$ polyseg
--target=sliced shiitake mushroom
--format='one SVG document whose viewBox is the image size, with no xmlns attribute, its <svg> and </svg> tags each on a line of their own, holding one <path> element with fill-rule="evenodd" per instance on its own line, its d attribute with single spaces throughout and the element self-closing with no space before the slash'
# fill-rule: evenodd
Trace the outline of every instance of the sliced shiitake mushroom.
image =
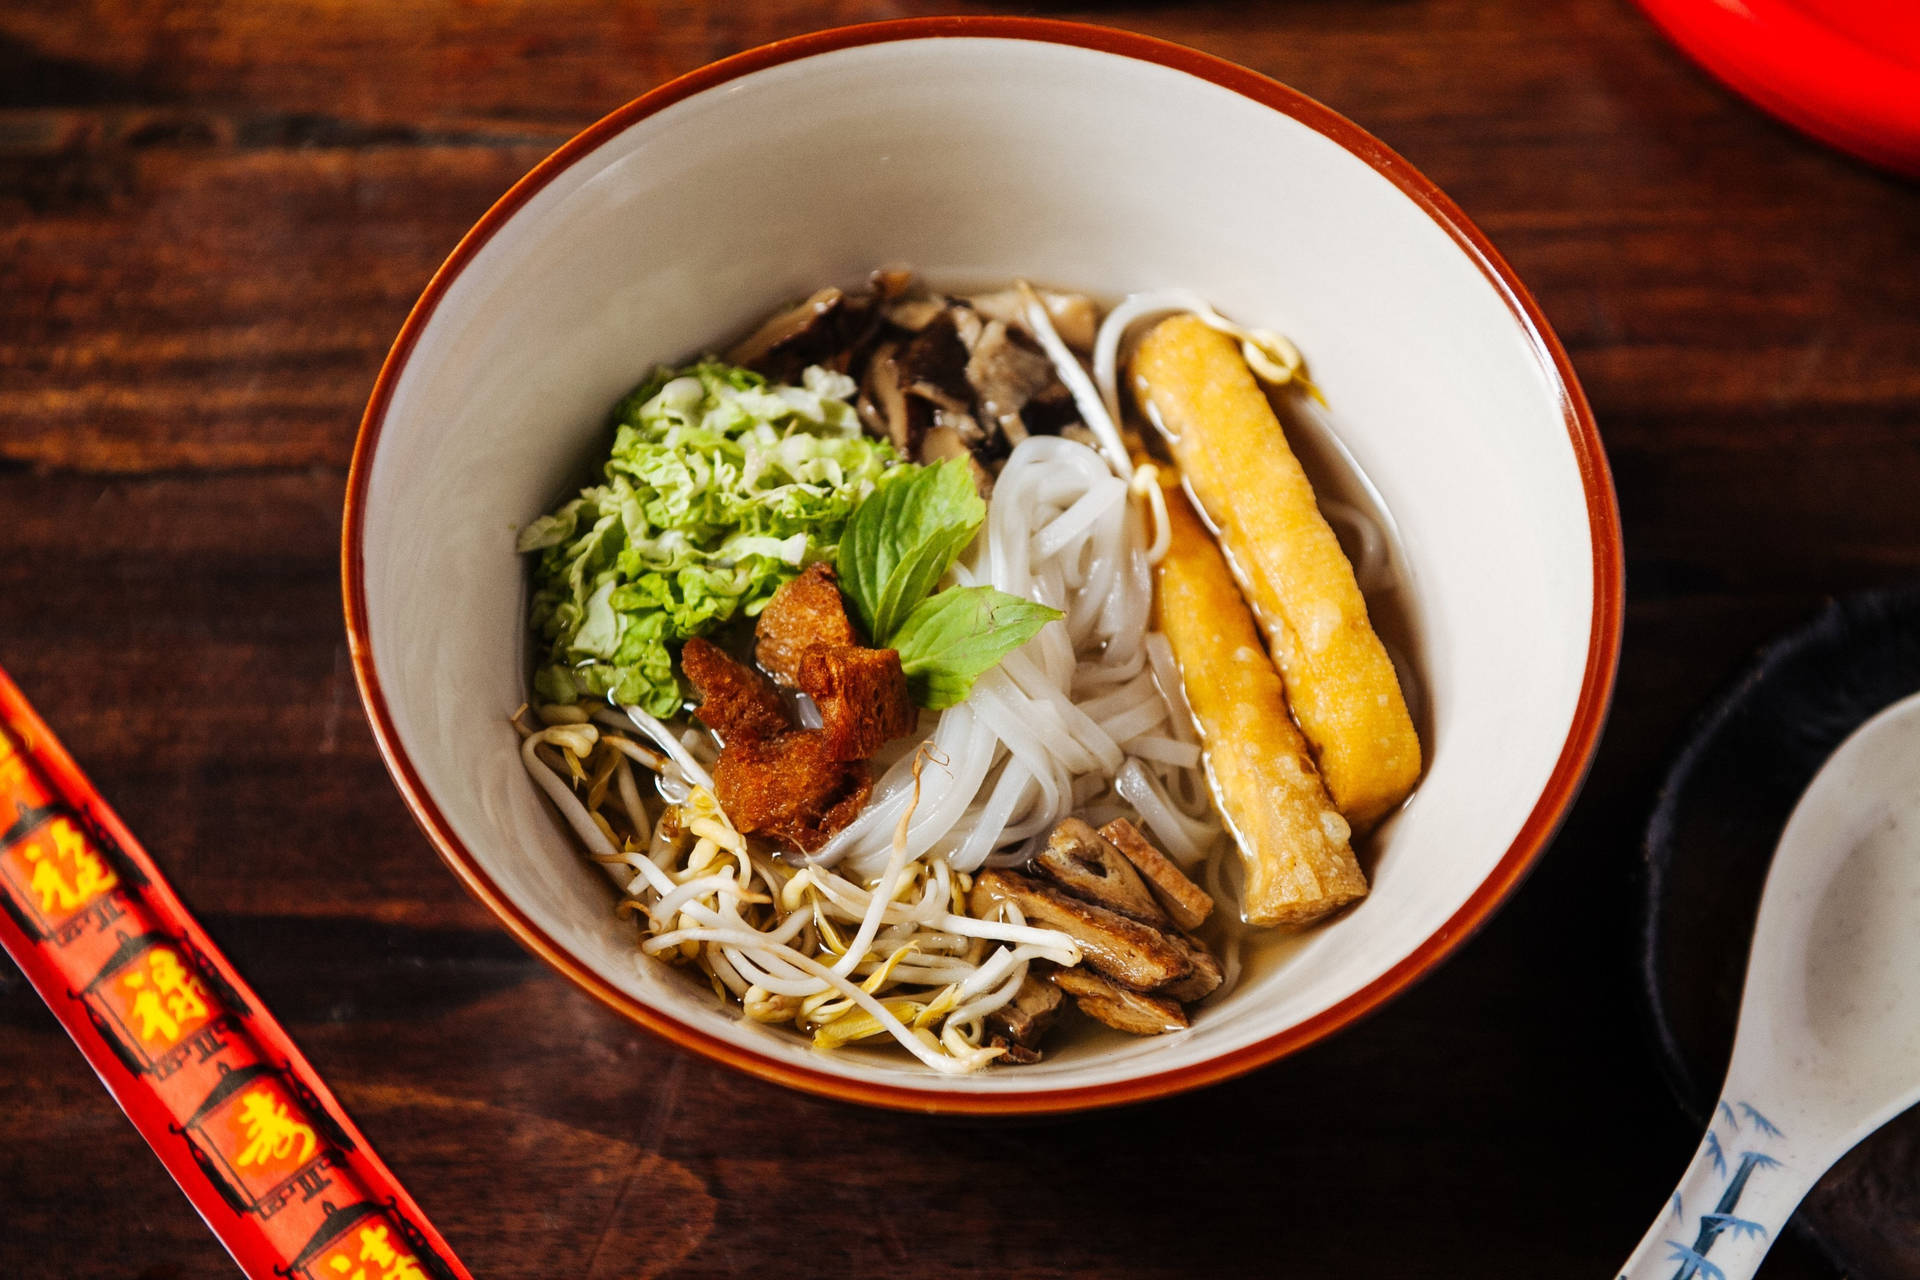
<svg viewBox="0 0 1920 1280">
<path fill-rule="evenodd" d="M 1059 379 L 1051 361 L 1044 354 L 1019 341 L 1002 321 L 995 320 L 988 322 L 972 346 L 965 367 L 965 375 L 978 401 L 981 419 L 996 426 L 1016 443 L 1028 433 L 1020 415 L 1027 403 Z"/>
<path fill-rule="evenodd" d="M 1076 896 L 1163 929 L 1172 923 L 1134 866 L 1107 839 L 1081 819 L 1069 817 L 1057 825 L 1041 852 L 1034 859 L 1034 866 L 1063 889 Z"/>
<path fill-rule="evenodd" d="M 1190 1024 L 1185 1012 L 1176 1000 L 1132 990 L 1082 966 L 1058 970 L 1052 980 L 1064 991 L 1073 996 L 1080 1011 L 1106 1025 L 1133 1035 L 1156 1035 L 1186 1029 Z"/>
<path fill-rule="evenodd" d="M 1131 821 L 1121 817 L 1104 825 L 1098 833 L 1135 868 L 1148 885 L 1156 899 L 1181 929 L 1191 930 L 1199 927 L 1213 910 L 1213 899 L 1148 840 Z"/>
<path fill-rule="evenodd" d="M 1197 939 L 1184 934 L 1174 933 L 1167 935 L 1192 966 L 1188 974 L 1160 988 L 1158 993 L 1187 1004 L 1205 998 L 1220 986 L 1224 977 L 1220 964 L 1207 948 Z"/>
<path fill-rule="evenodd" d="M 1032 1061 L 1038 1058 L 1036 1050 L 1041 1037 L 1053 1021 L 1063 1001 L 1062 991 L 1033 965 L 1024 978 L 1013 999 L 987 1016 L 988 1027 L 996 1042 L 1009 1047 L 1008 1057 L 1017 1061 Z M 1031 1057 L 1020 1057 L 1015 1050 L 1026 1050 Z"/>
<path fill-rule="evenodd" d="M 1038 288 L 1037 292 L 1057 333 L 1071 349 L 1084 353 L 1090 353 L 1095 343 L 1100 316 L 1099 309 L 1092 299 L 1084 295 Z M 1026 326 L 1023 299 L 1017 289 L 1007 289 L 969 297 L 965 301 L 984 316 L 1024 330 Z"/>
<path fill-rule="evenodd" d="M 922 439 L 932 423 L 933 409 L 923 399 L 906 395 L 896 344 L 884 343 L 874 351 L 868 364 L 857 408 L 868 430 L 891 441 L 902 453 L 911 458 L 919 458 Z"/>
<path fill-rule="evenodd" d="M 808 366 L 817 365 L 843 372 L 851 369 L 877 332 L 879 317 L 873 294 L 850 294 L 829 285 L 801 302 L 774 314 L 725 353 L 725 358 L 778 382 L 797 383 Z"/>
<path fill-rule="evenodd" d="M 1012 901 L 1031 925 L 1063 931 L 1080 946 L 1085 964 L 1136 990 L 1154 991 L 1191 974 L 1194 964 L 1182 946 L 1167 935 L 1127 916 L 1073 897 L 1053 887 L 1015 871 L 996 869 L 982 872 L 975 881 L 972 897 L 973 913 L 987 918 L 1000 903 Z"/>
</svg>

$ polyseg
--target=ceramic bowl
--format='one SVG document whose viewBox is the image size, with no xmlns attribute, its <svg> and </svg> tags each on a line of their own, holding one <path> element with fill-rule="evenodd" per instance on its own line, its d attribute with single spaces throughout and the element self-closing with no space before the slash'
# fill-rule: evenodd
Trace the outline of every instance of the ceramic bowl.
<svg viewBox="0 0 1920 1280">
<path fill-rule="evenodd" d="M 611 1008 L 689 1048 L 771 1080 L 847 1100 L 933 1112 L 1057 1111 L 1143 1099 L 1225 1078 L 1300 1048 L 1378 1006 L 1458 947 L 1517 885 L 1570 805 L 1598 737 L 1617 661 L 1622 579 L 1617 511 L 1598 435 L 1564 353 L 1533 302 L 1485 239 L 1429 181 L 1353 124 L 1280 84 L 1197 52 L 1110 30 L 1036 20 L 968 18 L 878 24 L 778 43 L 698 70 L 627 105 L 573 139 L 516 185 L 458 246 L 409 317 L 378 380 L 354 456 L 343 543 L 347 620 L 357 678 L 384 755 L 408 803 L 451 867 L 525 944 Z M 654 364 L 718 343 L 782 301 L 894 262 L 952 281 L 1031 278 L 1109 296 L 1171 284 L 1196 289 L 1230 315 L 1290 334 L 1307 355 L 1345 445 L 1372 480 L 1404 538 L 1425 683 L 1430 767 L 1415 797 L 1371 842 L 1372 895 L 1354 911 L 1275 950 L 1240 988 L 1178 1036 L 1072 1046 L 1037 1065 L 944 1079 L 902 1056 L 819 1054 L 791 1035 L 744 1022 L 663 967 L 641 962 L 600 871 L 579 858 L 522 769 L 507 717 L 525 698 L 525 567 L 512 548 L 516 526 L 546 510 L 603 442 L 607 408 Z"/>
</svg>

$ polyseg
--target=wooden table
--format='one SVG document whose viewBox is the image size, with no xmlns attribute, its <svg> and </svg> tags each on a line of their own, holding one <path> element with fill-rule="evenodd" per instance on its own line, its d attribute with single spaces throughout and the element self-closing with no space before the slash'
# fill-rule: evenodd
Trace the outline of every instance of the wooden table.
<svg viewBox="0 0 1920 1280">
<path fill-rule="evenodd" d="M 1218 51 L 1296 86 L 1370 127 L 1448 190 L 1512 260 L 1569 346 L 1601 422 L 1625 510 L 1630 586 L 1626 655 L 1610 729 L 1583 797 L 1555 848 L 1514 903 L 1450 965 L 1388 1010 L 1313 1050 L 1232 1084 L 1141 1109 L 1040 1124 L 945 1124 L 810 1101 L 673 1051 L 605 1012 L 519 950 L 441 867 L 386 778 L 359 708 L 342 636 L 336 547 L 345 471 L 362 405 L 390 339 L 435 265 L 494 197 L 561 140 L 630 96 L 717 56 L 819 26 L 936 10 L 887 0 L 366 2 L 11 0 L 0 21 L 0 655 L 477 1274 L 488 1278 L 852 1274 L 1091 1276 L 1603 1276 L 1632 1246 L 1693 1144 L 1651 1057 L 1633 965 L 1638 836 L 1665 758 L 1699 706 L 1760 642 L 1834 592 L 1912 577 L 1920 563 L 1920 190 L 1818 148 L 1716 89 L 1619 0 L 1299 0 L 1132 4 L 1065 12 Z M 229 1275 L 225 1257 L 11 966 L 0 972 L 0 1273 L 13 1277 Z M 1773 1280 L 1831 1274 L 1792 1240 L 1766 1264 Z"/>
</svg>

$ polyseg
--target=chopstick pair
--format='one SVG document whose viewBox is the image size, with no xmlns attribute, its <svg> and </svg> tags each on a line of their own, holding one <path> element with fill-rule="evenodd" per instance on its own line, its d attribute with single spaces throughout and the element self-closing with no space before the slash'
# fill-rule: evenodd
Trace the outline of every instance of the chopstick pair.
<svg viewBox="0 0 1920 1280">
<path fill-rule="evenodd" d="M 98 795 L 4 671 L 0 669 L 0 940 L 114 1097 L 246 1276 L 269 1280 L 472 1280 L 465 1270 L 281 1027 L 182 906 L 151 859 Z"/>
</svg>

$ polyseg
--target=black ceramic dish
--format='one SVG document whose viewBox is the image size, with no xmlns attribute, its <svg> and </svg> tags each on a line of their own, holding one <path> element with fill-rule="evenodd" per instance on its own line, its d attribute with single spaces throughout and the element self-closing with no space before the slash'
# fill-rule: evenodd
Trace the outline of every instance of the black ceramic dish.
<svg viewBox="0 0 1920 1280">
<path fill-rule="evenodd" d="M 1855 595 L 1831 604 L 1808 625 L 1773 643 L 1697 726 L 1666 779 L 1645 836 L 1646 885 L 1643 978 L 1666 1073 L 1687 1114 L 1704 1127 L 1729 1059 L 1750 940 L 1771 855 L 1794 805 L 1821 765 L 1851 732 L 1884 707 L 1920 689 L 1920 586 Z M 1849 1280 L 1920 1280 L 1920 1108 L 1914 1108 L 1871 1136 L 1833 1168 L 1804 1202 L 1793 1223 Z"/>
</svg>

